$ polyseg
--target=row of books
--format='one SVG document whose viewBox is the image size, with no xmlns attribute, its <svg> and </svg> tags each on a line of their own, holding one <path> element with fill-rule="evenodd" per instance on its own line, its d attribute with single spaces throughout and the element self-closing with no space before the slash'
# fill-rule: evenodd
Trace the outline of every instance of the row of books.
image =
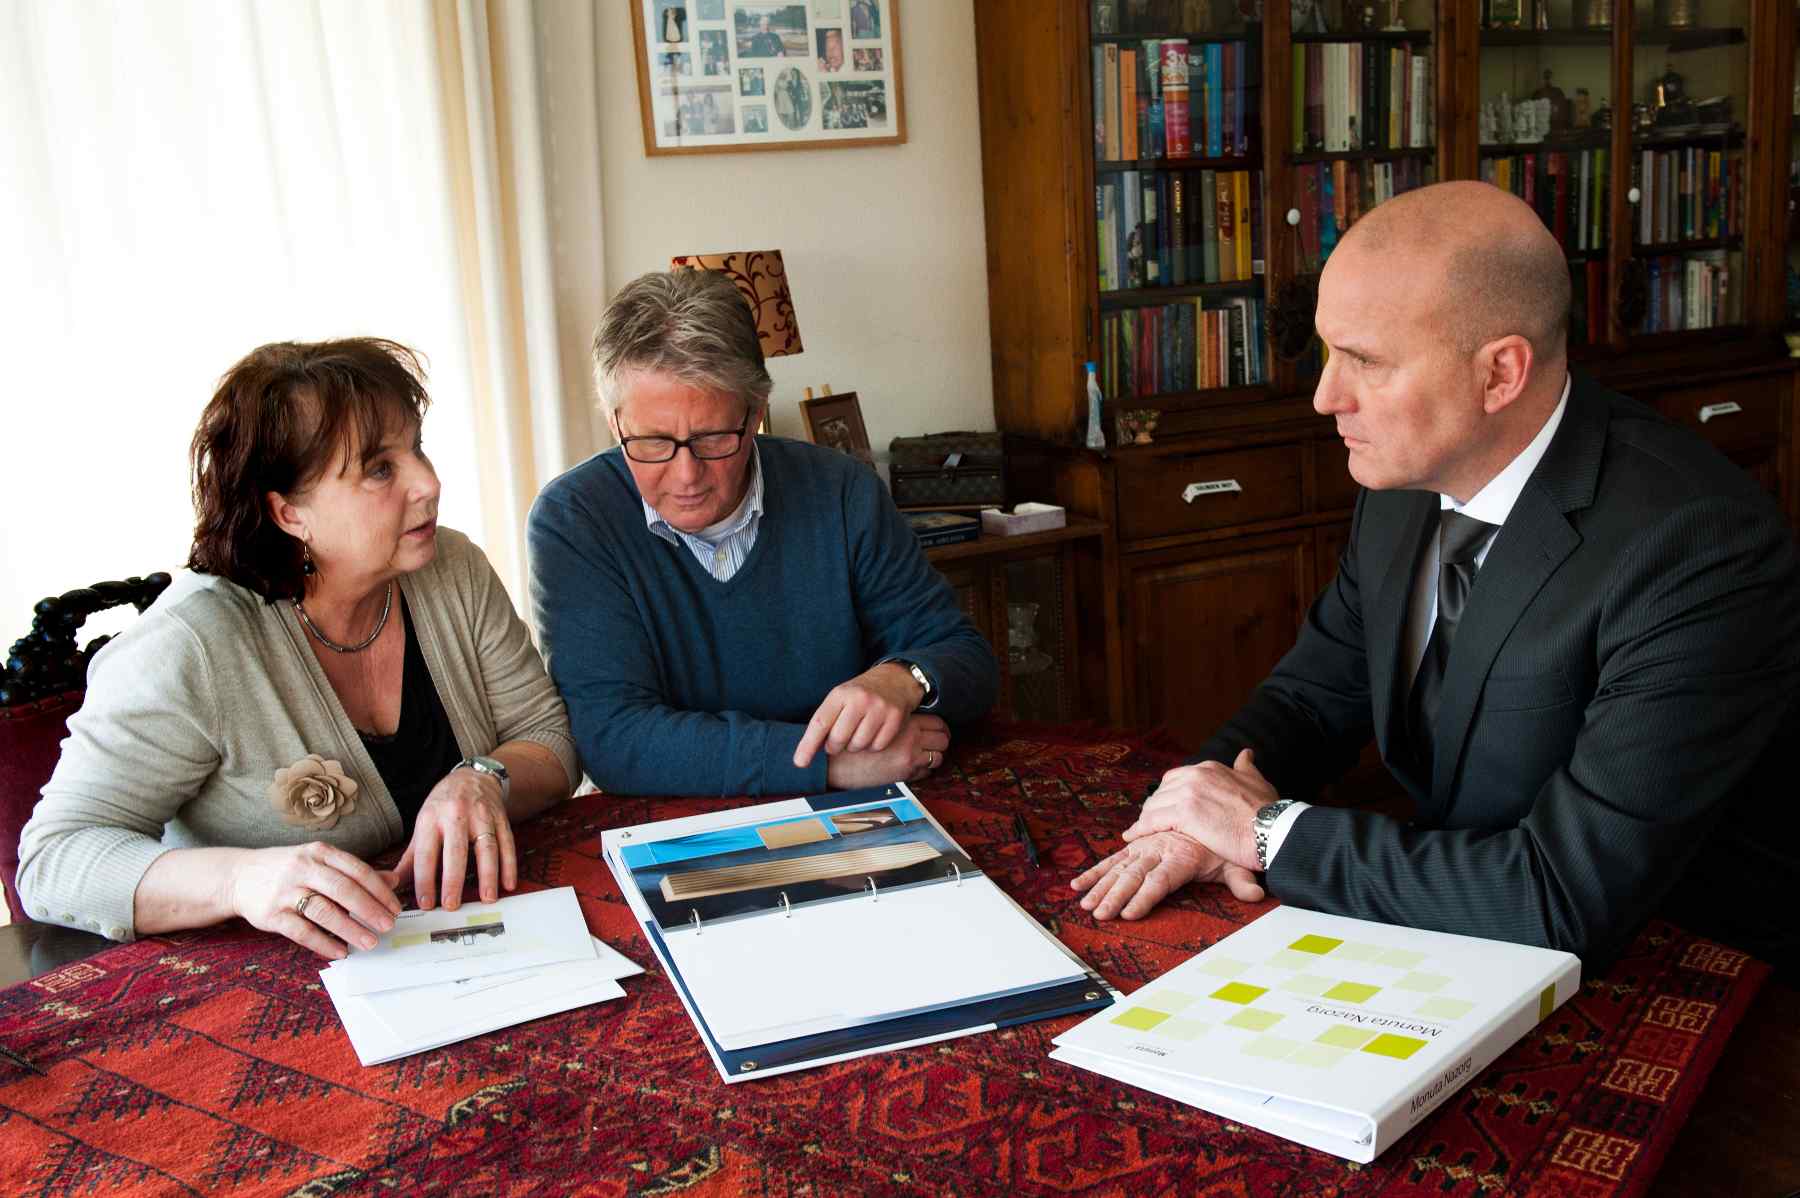
<svg viewBox="0 0 1800 1198">
<path fill-rule="evenodd" d="M 1743 157 L 1695 146 L 1670 150 L 1642 150 L 1632 165 L 1633 185 L 1640 189 L 1637 238 L 1639 244 L 1666 244 L 1679 241 L 1736 236 L 1742 234 Z"/>
<path fill-rule="evenodd" d="M 1480 179 L 1518 195 L 1537 212 L 1569 257 L 1605 249 L 1609 219 L 1609 151 L 1602 149 L 1572 151 L 1542 151 L 1481 159 Z"/>
<path fill-rule="evenodd" d="M 1723 249 L 1680 255 L 1657 256 L 1647 261 L 1648 306 L 1640 332 L 1650 333 L 1711 328 L 1741 322 L 1737 286 L 1733 281 L 1732 258 Z"/>
<path fill-rule="evenodd" d="M 1262 383 L 1266 379 L 1263 302 L 1257 297 L 1237 297 L 1226 300 L 1187 299 L 1163 305 L 1141 307 L 1103 314 L 1101 325 L 1100 383 L 1105 394 L 1112 399 L 1137 399 L 1161 394 Z"/>
<path fill-rule="evenodd" d="M 1110 42 L 1092 47 L 1095 154 L 1102 161 L 1172 158 L 1250 155 L 1259 128 L 1255 53 L 1242 42 L 1191 42 L 1181 39 L 1150 39 L 1133 46 Z"/>
<path fill-rule="evenodd" d="M 1355 42 L 1300 43 L 1292 45 L 1292 93 L 1291 148 L 1294 153 L 1337 152 L 1428 147 L 1433 143 L 1434 119 L 1430 48 Z"/>
<path fill-rule="evenodd" d="M 1435 182 L 1435 166 L 1425 159 L 1404 159 L 1391 161 L 1344 161 L 1304 163 L 1294 167 L 1303 269 L 1313 272 L 1319 271 L 1345 231 L 1368 210 L 1400 193 Z"/>
<path fill-rule="evenodd" d="M 1599 257 L 1571 264 L 1571 301 L 1569 346 L 1580 346 L 1605 339 L 1610 317 L 1607 261 Z"/>
<path fill-rule="evenodd" d="M 1091 0 L 1091 32 L 1097 36 L 1152 30 L 1185 29 L 1205 29 L 1211 27 L 1214 0 Z"/>
<path fill-rule="evenodd" d="M 1102 179 L 1096 186 L 1096 219 L 1100 291 L 1104 292 L 1146 287 L 1249 281 L 1261 272 L 1263 222 L 1260 172 L 1196 170 L 1180 171 L 1126 171 Z"/>
</svg>

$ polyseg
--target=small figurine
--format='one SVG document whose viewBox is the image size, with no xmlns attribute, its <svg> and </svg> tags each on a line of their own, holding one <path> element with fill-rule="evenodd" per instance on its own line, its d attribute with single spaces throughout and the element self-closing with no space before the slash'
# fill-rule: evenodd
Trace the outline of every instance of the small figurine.
<svg viewBox="0 0 1800 1198">
<path fill-rule="evenodd" d="M 1543 72 L 1543 84 L 1533 94 L 1533 99 L 1549 101 L 1549 115 L 1548 126 L 1550 130 L 1560 130 L 1568 128 L 1571 123 L 1571 104 L 1564 92 L 1553 84 L 1551 70 L 1546 68 Z"/>
<path fill-rule="evenodd" d="M 1290 0 L 1291 30 L 1296 33 L 1324 33 L 1329 32 L 1322 3 L 1318 0 Z"/>
<path fill-rule="evenodd" d="M 1591 99 L 1589 91 L 1584 87 L 1578 87 L 1573 103 L 1572 116 L 1572 123 L 1575 128 L 1588 128 L 1591 122 Z"/>
<path fill-rule="evenodd" d="M 1160 410 L 1148 408 L 1125 410 L 1116 417 L 1117 445 L 1148 445 L 1153 443 L 1153 434 L 1160 417 Z"/>
<path fill-rule="evenodd" d="M 1389 12 L 1389 19 L 1383 30 L 1390 32 L 1402 32 L 1407 30 L 1402 15 L 1402 0 L 1387 0 Z"/>
</svg>

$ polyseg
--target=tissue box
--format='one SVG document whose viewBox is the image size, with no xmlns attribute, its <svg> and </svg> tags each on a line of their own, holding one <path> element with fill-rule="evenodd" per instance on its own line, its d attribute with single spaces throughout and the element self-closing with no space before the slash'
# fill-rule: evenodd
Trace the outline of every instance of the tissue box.
<svg viewBox="0 0 1800 1198">
<path fill-rule="evenodd" d="M 996 508 L 983 509 L 980 514 L 983 531 L 989 535 L 1009 536 L 1048 531 L 1065 527 L 1067 522 L 1065 509 L 1057 505 L 1029 502 L 1021 502 L 1010 513 Z"/>
</svg>

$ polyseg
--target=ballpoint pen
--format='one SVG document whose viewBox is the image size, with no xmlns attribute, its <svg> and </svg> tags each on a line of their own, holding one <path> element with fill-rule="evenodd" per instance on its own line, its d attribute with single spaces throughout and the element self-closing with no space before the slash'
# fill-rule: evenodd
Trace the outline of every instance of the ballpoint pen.
<svg viewBox="0 0 1800 1198">
<path fill-rule="evenodd" d="M 1025 850 L 1027 859 L 1033 868 L 1039 868 L 1040 864 L 1036 847 L 1032 839 L 1027 825 L 1022 815 L 1015 813 L 1015 824 L 1018 836 Z"/>
</svg>

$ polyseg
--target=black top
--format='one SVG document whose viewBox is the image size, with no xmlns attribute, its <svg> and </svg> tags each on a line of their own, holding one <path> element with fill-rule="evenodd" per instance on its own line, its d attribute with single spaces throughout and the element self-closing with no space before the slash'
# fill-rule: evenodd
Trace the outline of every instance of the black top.
<svg viewBox="0 0 1800 1198">
<path fill-rule="evenodd" d="M 405 835 L 410 839 L 418 813 L 434 786 L 463 759 L 451 725 L 419 645 L 403 593 L 400 600 L 405 640 L 401 708 L 396 732 L 385 736 L 358 729 L 359 735 L 402 817 Z"/>
</svg>

